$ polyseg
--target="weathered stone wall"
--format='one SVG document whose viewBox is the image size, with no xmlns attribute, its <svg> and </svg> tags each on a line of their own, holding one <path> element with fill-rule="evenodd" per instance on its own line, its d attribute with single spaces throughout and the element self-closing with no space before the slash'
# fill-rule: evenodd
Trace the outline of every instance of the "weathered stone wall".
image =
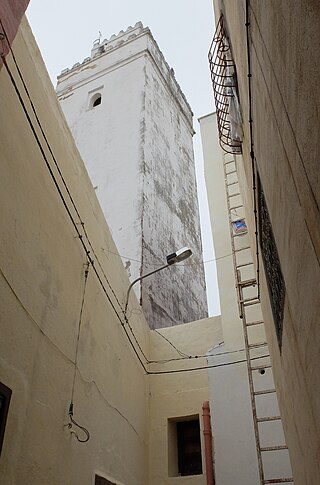
<svg viewBox="0 0 320 485">
<path fill-rule="evenodd" d="M 168 254 L 184 246 L 191 246 L 193 253 L 192 258 L 163 272 L 146 279 L 142 283 L 142 306 L 148 321 L 155 327 L 175 324 L 202 318 L 207 315 L 204 274 L 202 262 L 202 252 L 192 139 L 193 131 L 191 114 L 182 110 L 170 85 L 171 75 L 168 71 L 169 82 L 154 60 L 154 51 L 159 52 L 150 37 L 148 46 L 153 58 L 146 58 L 145 138 L 141 147 L 143 154 L 143 228 L 142 241 L 144 266 L 151 262 L 161 264 L 161 256 Z"/>
<path fill-rule="evenodd" d="M 151 329 L 200 319 L 207 316 L 207 309 L 200 229 L 192 141 L 193 131 L 191 110 L 171 70 L 148 29 L 139 23 L 93 47 L 91 57 L 62 72 L 58 79 L 57 93 L 79 149 L 84 159 L 90 176 L 120 254 L 132 280 L 162 265 L 165 261 L 165 256 L 184 246 L 191 246 L 194 256 L 189 261 L 146 279 L 134 288 Z M 102 96 L 102 104 L 91 110 L 90 99 L 98 91 Z M 129 311 L 140 311 L 129 302 Z M 105 248 L 106 258 L 110 248 Z"/>
</svg>

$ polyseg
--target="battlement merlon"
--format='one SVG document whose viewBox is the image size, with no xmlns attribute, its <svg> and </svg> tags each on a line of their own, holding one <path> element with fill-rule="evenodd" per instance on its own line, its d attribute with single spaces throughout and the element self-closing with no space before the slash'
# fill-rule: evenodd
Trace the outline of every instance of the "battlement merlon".
<svg viewBox="0 0 320 485">
<path fill-rule="evenodd" d="M 81 85 L 85 77 L 87 82 L 91 70 L 92 76 L 96 72 L 94 68 L 91 64 L 95 61 L 104 56 L 108 56 L 110 60 L 105 70 L 124 61 L 129 57 L 123 55 L 111 56 L 112 53 L 131 43 L 130 57 L 140 53 L 144 50 L 148 52 L 154 62 L 165 80 L 171 93 L 179 104 L 193 133 L 193 112 L 175 77 L 174 71 L 167 63 L 162 53 L 149 28 L 143 26 L 142 22 L 137 22 L 133 27 L 129 26 L 125 31 L 121 31 L 116 35 L 112 35 L 109 39 L 99 40 L 95 42 L 91 51 L 91 56 L 84 59 L 81 64 L 79 61 L 70 68 L 64 69 L 57 78 L 57 84 L 56 91 L 58 97 L 64 96 L 78 85 Z M 136 41 L 145 37 L 148 41 L 141 44 Z M 81 74 L 82 70 L 84 75 L 75 79 L 75 75 Z"/>
</svg>

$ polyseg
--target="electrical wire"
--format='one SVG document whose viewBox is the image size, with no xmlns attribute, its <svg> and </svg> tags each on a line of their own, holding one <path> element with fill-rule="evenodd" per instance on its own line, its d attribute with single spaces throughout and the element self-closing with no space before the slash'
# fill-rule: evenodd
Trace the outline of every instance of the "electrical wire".
<svg viewBox="0 0 320 485">
<path fill-rule="evenodd" d="M 249 0 L 246 0 L 246 20 L 245 24 L 246 28 L 247 57 L 248 79 L 248 87 L 249 109 L 249 134 L 250 152 L 252 175 L 253 203 L 253 209 L 255 225 L 255 234 L 256 256 L 257 289 L 258 293 L 258 299 L 260 299 L 260 267 L 259 254 L 258 231 L 257 197 L 256 178 L 256 162 L 254 148 L 253 134 L 252 103 L 252 81 L 251 62 L 250 39 L 250 33 L 249 4 Z"/>
<path fill-rule="evenodd" d="M 69 362 L 74 363 L 60 348 L 43 330 L 40 324 L 32 315 L 24 303 L 19 296 L 11 283 L 5 274 L 2 268 L 0 268 L 0 273 L 2 276 L 4 280 L 19 304 L 26 314 L 27 316 L 33 323 L 38 329 L 43 336 L 47 339 L 54 348 L 57 351 Z"/>
<path fill-rule="evenodd" d="M 169 339 L 159 332 L 159 330 L 155 329 L 155 333 L 162 337 L 162 338 L 170 344 L 170 346 L 174 348 L 174 350 L 176 350 L 178 354 L 185 358 L 191 358 L 191 356 L 183 352 L 176 347 Z"/>
<path fill-rule="evenodd" d="M 125 320 L 129 327 L 135 341 L 140 351 L 147 362 L 148 360 L 140 345 L 119 301 L 94 250 L 86 231 L 84 223 L 77 208 L 70 191 L 67 185 L 55 156 L 49 143 L 38 116 L 36 110 L 25 82 L 7 37 L 6 32 L 5 34 L 16 67 L 39 127 L 58 172 L 74 209 L 78 217 L 86 238 L 93 253 L 97 261 L 105 279 L 124 315 Z M 109 301 L 123 328 L 125 327 L 119 314 L 115 308 L 108 294 L 94 265 L 94 260 L 90 257 L 90 252 L 83 241 L 83 237 L 78 229 L 78 225 L 74 220 L 55 177 L 36 132 L 21 95 L 8 65 L 4 56 L 2 56 L 4 64 L 17 94 L 30 127 L 36 140 L 41 153 L 46 163 L 47 167 L 57 189 L 64 206 L 84 248 L 88 259 L 91 264 L 98 279 Z M 128 332 L 125 330 L 128 340 L 136 355 L 138 355 L 132 341 L 129 337 Z"/>
<path fill-rule="evenodd" d="M 86 238 L 93 253 L 97 261 L 105 279 L 115 298 L 120 308 L 123 309 L 112 287 L 96 254 L 86 231 L 85 226 L 61 171 L 55 156 L 49 143 L 38 116 L 29 92 L 13 52 L 6 33 L 5 34 L 6 38 L 10 48 L 14 62 L 28 98 L 39 127 L 49 151 L 65 188 L 71 202 L 78 217 Z M 49 170 L 50 174 L 53 179 L 60 196 L 78 234 L 80 241 L 84 245 L 82 237 L 78 230 L 70 212 L 66 204 L 61 191 L 59 187 L 46 157 L 39 139 L 38 138 L 19 91 L 18 90 L 11 72 L 6 62 L 5 58 L 3 58 L 7 70 L 11 80 L 15 88 L 20 101 L 23 107 L 30 126 L 37 141 L 40 150 Z M 140 345 L 130 324 L 128 319 L 125 315 L 125 320 L 129 327 L 135 341 L 140 351 L 147 362 L 148 360 Z M 105 292 L 123 328 L 124 325 L 121 319 L 103 285 L 102 285 Z M 160 334 L 165 339 L 170 343 L 180 355 L 190 358 L 197 358 L 197 356 L 189 356 L 181 352 L 166 338 Z M 90 251 L 85 248 L 86 254 L 90 263 L 91 263 L 94 268 L 94 262 L 89 255 Z M 210 260 L 215 261 L 231 255 L 232 254 Z M 96 270 L 94 271 L 101 283 L 100 278 Z M 128 339 L 132 347 L 133 347 L 132 339 Z M 197 264 L 204 264 L 204 262 L 200 263 L 194 263 Z"/>
<path fill-rule="evenodd" d="M 118 304 L 121 309 L 121 305 L 114 290 L 113 289 L 106 275 L 98 257 L 90 240 L 87 233 L 84 222 L 83 222 L 77 207 L 65 180 L 55 156 L 49 143 L 39 118 L 30 94 L 19 67 L 9 41 L 6 33 L 3 26 L 2 22 L 0 21 L 8 44 L 12 55 L 13 60 L 31 106 L 33 112 L 40 130 L 59 175 L 73 207 L 76 213 L 79 220 L 79 223 L 82 227 L 85 236 L 92 252 L 101 270 L 106 281 Z"/>
<path fill-rule="evenodd" d="M 10 69 L 3 54 L 0 54 L 5 67 L 18 98 L 31 130 L 36 141 L 41 154 L 44 160 L 57 191 L 84 250 L 88 260 L 91 265 L 100 285 L 121 325 L 124 330 L 131 347 L 144 371 L 147 375 L 162 374 L 181 372 L 189 372 L 193 370 L 202 370 L 214 367 L 220 367 L 223 365 L 231 365 L 232 363 L 220 364 L 212 366 L 208 366 L 193 368 L 151 372 L 146 369 L 145 364 L 142 360 L 122 320 L 111 299 L 95 266 L 94 261 L 90 256 L 90 252 L 83 240 L 83 236 L 80 232 L 78 228 L 79 223 L 76 223 L 67 204 L 57 180 L 50 165 L 25 104 L 21 94 Z M 83 222 L 55 157 L 52 150 L 39 119 L 23 77 L 2 24 L 1 22 L 2 27 L 12 55 L 14 62 L 28 98 L 43 137 L 46 143 L 60 177 L 80 222 L 82 228 L 90 248 L 96 257 L 96 254 L 87 233 Z M 98 258 L 96 258 L 103 275 L 119 306 L 122 309 L 121 305 L 108 279 Z M 198 358 L 195 356 L 191 357 L 183 353 L 185 358 Z M 72 416 L 72 410 L 69 409 L 70 419 Z M 221 259 L 230 255 L 226 255 L 215 259 Z M 130 330 L 134 336 L 132 327 L 130 326 Z M 236 361 L 235 363 L 239 363 L 243 361 Z M 138 343 L 136 338 L 134 335 L 136 343 Z M 142 350 L 139 344 L 139 350 Z M 167 339 L 170 344 L 174 345 Z M 142 352 L 144 357 L 146 355 Z"/>
<path fill-rule="evenodd" d="M 148 372 L 149 375 L 172 374 L 175 373 L 187 372 L 203 370 L 214 368 L 224 367 L 237 364 L 243 363 L 247 363 L 247 359 L 242 359 L 236 361 L 218 364 L 209 365 L 205 366 L 201 366 L 187 369 L 177 369 L 173 370 L 161 371 Z M 266 355 L 260 356 L 252 358 L 251 360 L 256 360 L 264 358 L 268 358 L 270 355 L 268 354 Z"/>
<path fill-rule="evenodd" d="M 77 339 L 76 346 L 76 350 L 74 364 L 74 372 L 72 385 L 71 398 L 71 403 L 73 403 L 75 384 L 76 377 L 76 373 L 78 358 L 78 354 L 80 338 L 80 335 L 82 320 L 83 309 L 85 300 L 86 287 L 88 278 L 90 263 L 86 263 L 87 268 L 85 269 L 84 278 L 84 282 L 82 299 L 80 309 L 79 319 L 78 324 Z"/>
<path fill-rule="evenodd" d="M 185 360 L 198 359 L 212 357 L 219 357 L 225 355 L 237 353 L 245 351 L 244 347 L 243 349 L 238 349 L 236 350 L 223 352 L 212 355 L 208 353 L 204 355 L 187 356 L 183 357 L 175 358 L 171 358 L 160 360 L 150 360 L 149 363 L 168 363 L 168 362 Z"/>
<path fill-rule="evenodd" d="M 287 110 L 274 67 L 263 36 L 261 31 L 260 26 L 253 7 L 249 3 L 249 7 L 252 13 L 263 45 L 270 64 L 271 69 L 277 86 L 282 103 L 283 109 L 285 113 L 296 148 L 298 155 L 300 159 L 309 189 L 311 193 L 313 202 L 315 205 L 318 212 L 320 210 L 309 178 L 305 164 L 293 127 L 289 114 Z M 272 109 L 279 136 L 288 164 L 288 168 L 291 174 L 296 193 L 300 206 L 303 207 L 300 194 L 291 164 L 290 163 L 290 158 L 287 151 L 280 127 L 278 118 L 277 117 L 272 94 L 268 85 L 262 63 L 258 54 L 255 44 L 251 38 L 251 43 L 254 50 L 255 54 L 262 76 L 269 99 L 270 105 Z M 310 222 L 304 217 L 306 226 L 313 248 L 318 265 L 320 267 L 320 261 L 318 251 L 313 239 L 312 232 L 310 229 Z"/>
<path fill-rule="evenodd" d="M 316 199 L 312 185 L 310 181 L 309 176 L 304 159 L 303 160 L 302 152 L 299 145 L 288 110 L 285 103 L 283 95 L 280 88 L 280 85 L 273 62 L 267 47 L 266 42 L 264 38 L 254 9 L 249 2 L 249 8 L 251 11 L 264 48 L 266 54 L 268 58 L 271 69 L 279 92 L 281 98 L 283 109 L 285 113 L 294 141 L 305 175 L 314 202 L 319 212 L 319 206 Z M 253 42 L 252 40 L 252 44 L 255 50 L 255 53 L 260 67 L 261 69 L 261 63 Z M 268 89 L 268 95 L 270 98 L 270 93 Z M 273 102 L 272 107 L 274 108 Z M 265 83 L 265 75 L 264 78 Z"/>
<path fill-rule="evenodd" d="M 124 326 L 126 322 L 134 339 L 138 347 L 146 362 L 147 363 L 149 363 L 150 362 L 148 358 L 146 356 L 135 334 L 127 316 L 124 311 L 124 317 L 125 323 L 121 324 Z"/>
<path fill-rule="evenodd" d="M 210 365 L 187 369 L 180 369 L 169 371 L 157 371 L 155 372 L 151 371 L 147 371 L 143 363 L 138 356 L 138 358 L 144 370 L 146 375 L 154 375 L 154 374 L 158 375 L 163 373 L 165 374 L 167 373 L 184 372 L 184 371 L 189 372 L 193 370 L 197 371 L 198 370 L 204 370 L 210 368 L 221 367 L 239 363 L 246 362 L 246 360 L 242 360 L 236 361 L 230 363 L 226 363 Z M 1 273 L 8 285 L 20 304 L 27 314 L 37 326 L 43 334 L 40 326 L 34 319 L 24 305 L 18 296 L 16 292 L 1 269 L 0 270 Z M 238 350 L 220 353 L 221 354 L 210 355 L 210 354 L 206 356 L 207 358 L 212 357 L 217 357 L 223 355 L 234 353 L 242 351 L 242 349 L 238 349 Z M 252 360 L 255 360 L 269 357 L 269 354 L 252 358 Z M 150 361 L 150 363 L 163 363 L 161 362 L 154 361 Z M 75 363 L 73 360 L 72 362 L 74 365 Z M 71 359 L 64 356 L 69 360 Z M 44 335 L 48 338 L 45 333 Z"/>
<path fill-rule="evenodd" d="M 88 261 L 84 274 L 84 282 L 82 298 L 79 316 L 77 337 L 75 358 L 74 365 L 74 372 L 72 385 L 71 398 L 68 415 L 69 415 L 69 420 L 68 429 L 70 429 L 72 434 L 74 434 L 77 440 L 82 443 L 89 441 L 90 437 L 90 433 L 85 427 L 81 425 L 73 418 L 74 410 L 74 393 L 75 387 L 78 356 L 79 345 L 83 311 L 85 299 L 86 289 L 88 278 L 90 264 Z M 85 435 L 85 439 L 81 439 L 78 434 L 72 427 L 75 426 L 83 431 Z"/>
<path fill-rule="evenodd" d="M 17 95 L 32 132 L 35 138 L 40 151 L 48 169 L 55 186 L 62 201 L 64 207 L 70 219 L 88 259 L 91 264 L 98 279 L 110 303 L 120 322 L 122 323 L 122 320 L 104 286 L 100 276 L 95 268 L 94 261 L 90 256 L 90 252 L 83 240 L 83 236 L 78 229 L 78 225 L 75 221 L 67 204 L 50 165 L 38 136 L 20 92 L 9 67 L 7 63 L 4 55 L 1 55 L 3 62 Z M 35 109 L 21 72 L 16 61 L 10 44 L 8 44 L 20 77 L 26 91 L 26 93 L 32 107 L 42 134 L 45 140 L 56 167 L 74 208 L 80 220 L 80 224 L 83 228 L 87 240 L 90 248 L 95 253 L 91 243 L 89 239 L 77 208 L 74 202 L 69 189 L 67 185 L 57 162 L 45 134 Z M 97 259 L 98 263 L 107 282 L 116 299 L 117 303 L 121 306 L 119 301 L 106 276 L 101 264 Z M 5 32 L 6 40 L 7 36 Z"/>
<path fill-rule="evenodd" d="M 232 253 L 231 253 L 215 258 L 209 260 L 203 261 L 196 263 L 190 263 L 186 264 L 180 263 L 176 264 L 175 267 L 183 267 L 194 266 L 198 266 L 217 261 L 223 259 L 227 257 L 232 256 Z M 114 251 L 105 248 L 101 248 L 103 252 L 108 252 L 128 261 L 138 262 L 138 263 L 142 264 L 142 260 L 140 260 L 126 256 L 120 254 Z M 156 264 L 152 262 L 145 262 L 143 263 L 147 266 L 151 266 L 156 268 L 160 267 L 164 264 L 163 263 L 159 264 Z"/>
</svg>

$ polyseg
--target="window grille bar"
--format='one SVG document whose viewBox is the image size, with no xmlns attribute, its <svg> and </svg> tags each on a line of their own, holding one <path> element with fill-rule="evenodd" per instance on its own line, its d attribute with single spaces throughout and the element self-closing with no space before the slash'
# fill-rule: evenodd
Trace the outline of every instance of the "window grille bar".
<svg viewBox="0 0 320 485">
<path fill-rule="evenodd" d="M 217 26 L 209 51 L 208 56 L 210 72 L 216 108 L 218 129 L 219 135 L 220 145 L 225 152 L 235 154 L 242 154 L 241 138 L 233 132 L 231 125 L 230 114 L 230 108 L 231 104 L 238 100 L 237 83 L 235 64 L 232 55 L 228 37 L 223 20 L 223 16 L 221 16 L 218 22 Z M 241 113 L 238 118 L 241 119 Z"/>
</svg>

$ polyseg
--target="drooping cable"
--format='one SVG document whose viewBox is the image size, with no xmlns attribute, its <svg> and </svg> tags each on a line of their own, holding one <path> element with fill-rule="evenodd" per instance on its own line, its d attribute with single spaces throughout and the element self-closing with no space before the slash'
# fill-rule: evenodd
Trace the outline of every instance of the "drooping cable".
<svg viewBox="0 0 320 485">
<path fill-rule="evenodd" d="M 230 253 L 219 257 L 195 263 L 180 263 L 175 265 L 176 268 L 183 267 L 190 267 L 204 265 L 210 263 L 232 256 L 232 253 Z M 131 257 L 122 255 L 117 252 L 105 248 L 101 248 L 103 252 L 107 252 L 119 257 L 119 258 L 124 259 L 127 261 L 139 262 L 138 263 L 142 264 L 142 261 Z M 163 263 L 159 264 L 156 264 L 152 262 L 145 262 L 144 264 L 147 266 L 151 266 L 156 268 L 160 267 L 164 264 Z"/>
<path fill-rule="evenodd" d="M 256 176 L 256 162 L 254 148 L 253 134 L 252 103 L 252 80 L 251 61 L 250 38 L 250 29 L 249 6 L 249 0 L 246 0 L 246 19 L 245 23 L 246 29 L 247 58 L 248 80 L 248 90 L 249 112 L 249 125 L 250 147 L 250 152 L 252 175 L 253 201 L 253 207 L 255 226 L 255 234 L 256 256 L 257 287 L 258 293 L 257 298 L 260 299 L 260 267 L 259 254 L 258 231 L 257 197 Z"/>
<path fill-rule="evenodd" d="M 98 257 L 90 240 L 87 233 L 85 226 L 68 186 L 62 173 L 60 167 L 54 154 L 45 132 L 39 118 L 30 94 L 21 71 L 17 62 L 9 40 L 2 23 L 0 19 L 2 28 L 12 56 L 15 65 L 20 79 L 22 83 L 33 112 L 40 130 L 55 166 L 65 189 L 79 220 L 79 223 L 82 227 L 85 236 L 92 252 L 101 270 L 106 281 L 118 304 L 120 308 L 122 307 L 106 275 Z"/>
<path fill-rule="evenodd" d="M 95 267 L 94 262 L 90 255 L 90 251 L 83 240 L 83 236 L 78 229 L 78 225 L 75 221 L 68 207 L 58 183 L 47 158 L 41 143 L 34 127 L 31 119 L 23 99 L 4 56 L 2 55 L 2 59 L 11 81 L 13 85 L 30 127 L 33 134 L 35 138 L 40 151 L 43 158 L 49 171 L 51 177 L 69 217 L 80 241 L 85 251 L 87 257 L 90 262 L 97 277 L 109 301 L 109 302 L 122 325 L 122 320 L 105 288 L 100 276 Z M 82 227 L 85 224 L 81 223 Z M 92 249 L 91 242 L 90 244 L 89 244 Z M 102 274 L 106 277 L 105 273 Z"/>
<path fill-rule="evenodd" d="M 210 369 L 213 368 L 225 367 L 228 366 L 243 363 L 247 363 L 247 359 L 242 359 L 236 361 L 210 365 L 196 367 L 184 369 L 178 369 L 163 371 L 158 371 L 148 372 L 149 375 L 154 375 L 169 374 L 187 372 L 197 371 Z M 255 360 L 269 357 L 269 354 L 265 355 L 252 358 L 251 360 Z"/>
<path fill-rule="evenodd" d="M 73 417 L 74 409 L 74 395 L 76 378 L 78 358 L 78 354 L 79 348 L 81 327 L 86 290 L 87 283 L 89 271 L 90 264 L 88 261 L 84 274 L 84 282 L 82 298 L 80 309 L 78 324 L 77 338 L 74 365 L 74 371 L 72 385 L 71 397 L 69 409 L 68 413 L 69 419 L 68 427 L 75 436 L 78 441 L 83 443 L 88 441 L 90 438 L 90 434 L 88 430 L 77 422 Z M 83 431 L 85 435 L 84 439 L 80 438 L 76 430 L 73 429 L 73 426 L 75 426 Z"/>
<path fill-rule="evenodd" d="M 102 289 L 106 296 L 124 331 L 131 346 L 146 374 L 154 374 L 154 372 L 148 372 L 126 328 L 123 324 L 123 322 L 110 297 L 96 268 L 93 260 L 90 255 L 90 251 L 83 240 L 83 236 L 80 232 L 78 228 L 79 223 L 75 221 L 68 206 L 47 158 L 23 99 L 9 67 L 7 63 L 4 55 L 1 55 L 4 64 L 12 84 L 13 85 L 29 125 L 55 186 L 75 230 L 83 248 Z M 15 64 L 24 86 L 32 108 L 36 117 L 39 127 L 48 147 L 49 152 L 53 158 L 55 165 L 79 219 L 81 225 L 90 248 L 95 255 L 95 253 L 87 234 L 83 222 L 77 209 L 67 185 L 44 132 L 28 91 L 21 72 L 15 60 Z M 216 366 L 205 366 L 192 369 L 181 369 L 169 371 L 159 371 L 155 374 L 180 372 L 205 369 Z M 120 308 L 121 306 L 119 301 L 107 278 L 99 260 L 96 258 L 104 276 Z M 196 356 L 189 356 L 185 354 L 185 358 L 199 358 Z M 11 54 L 14 55 L 10 45 L 10 47 Z M 217 368 L 225 364 L 218 364 Z M 229 365 L 232 363 L 228 363 L 224 365 Z M 153 361 L 155 364 L 157 361 Z"/>
<path fill-rule="evenodd" d="M 166 341 L 169 343 L 172 348 L 174 348 L 179 355 L 184 358 L 191 358 L 191 356 L 185 353 L 180 350 L 166 337 L 157 329 L 155 329 L 155 332 L 160 336 Z M 195 356 L 194 358 L 196 358 Z"/>
<path fill-rule="evenodd" d="M 126 314 L 124 312 L 124 319 L 125 321 L 126 322 L 122 323 L 123 328 L 125 324 L 127 324 L 134 339 L 138 347 L 146 362 L 147 363 L 149 363 L 150 362 L 146 355 L 145 354 L 138 340 Z"/>
</svg>

